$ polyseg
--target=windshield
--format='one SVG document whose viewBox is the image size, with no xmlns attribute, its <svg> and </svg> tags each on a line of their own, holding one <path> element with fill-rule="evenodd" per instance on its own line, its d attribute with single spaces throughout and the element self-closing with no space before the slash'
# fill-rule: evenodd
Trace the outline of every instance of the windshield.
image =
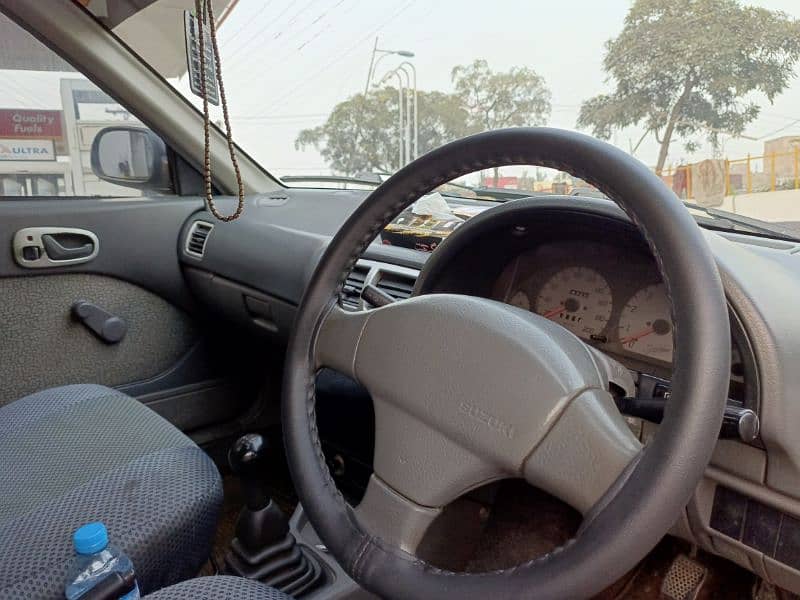
<svg viewBox="0 0 800 600">
<path fill-rule="evenodd" d="M 220 0 L 214 2 L 220 52 L 234 138 L 252 156 L 289 186 L 363 188 L 374 186 L 415 157 L 449 141 L 478 131 L 517 126 L 545 125 L 587 132 L 624 149 L 652 168 L 679 197 L 700 207 L 711 207 L 790 227 L 800 220 L 800 82 L 796 79 L 800 46 L 800 3 L 795 0 L 563 0 L 559 2 L 485 2 L 396 0 Z M 127 3 L 90 2 L 96 15 L 195 105 L 202 106 L 186 72 L 185 9 L 193 10 L 193 0 L 140 2 L 138 13 Z M 532 166 L 508 167 L 474 173 L 455 182 L 452 194 L 502 200 L 537 193 L 599 195 L 591 185 L 558 171 Z M 221 107 L 211 106 L 212 119 L 221 125 Z"/>
</svg>

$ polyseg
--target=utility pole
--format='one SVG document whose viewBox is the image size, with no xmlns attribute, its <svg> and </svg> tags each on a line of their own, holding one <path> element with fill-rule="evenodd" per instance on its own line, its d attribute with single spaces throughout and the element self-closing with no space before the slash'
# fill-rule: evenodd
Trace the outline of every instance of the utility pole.
<svg viewBox="0 0 800 600">
<path fill-rule="evenodd" d="M 374 46 L 371 55 L 369 67 L 365 87 L 364 95 L 366 96 L 369 90 L 369 86 L 372 78 L 374 63 L 375 56 L 377 49 L 378 40 L 378 36 L 376 36 Z"/>
</svg>

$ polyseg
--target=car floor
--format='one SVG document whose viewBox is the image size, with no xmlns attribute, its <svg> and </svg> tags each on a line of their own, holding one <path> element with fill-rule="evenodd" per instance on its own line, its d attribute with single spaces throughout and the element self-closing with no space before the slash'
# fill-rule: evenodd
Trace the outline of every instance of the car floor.
<svg viewBox="0 0 800 600">
<path fill-rule="evenodd" d="M 439 567 L 455 571 L 482 572 L 515 566 L 550 552 L 573 537 L 581 524 L 581 515 L 562 502 L 520 480 L 508 480 L 476 491 L 450 505 L 441 518 L 436 522 L 418 550 L 420 556 Z M 692 548 L 688 542 L 666 536 L 637 566 L 617 582 L 596 596 L 594 600 L 646 600 L 668 598 L 661 594 L 662 585 L 673 562 L 679 555 L 687 555 L 707 569 L 704 582 L 694 599 L 800 600 L 797 596 L 763 583 L 755 575 L 727 560 Z M 201 571 L 201 575 L 216 574 L 224 570 L 224 558 L 235 535 L 236 521 L 244 503 L 239 480 L 227 468 L 227 451 L 235 437 L 204 446 L 223 474 L 224 501 L 210 559 Z M 274 427 L 261 432 L 276 445 L 268 461 L 268 483 L 270 495 L 287 516 L 291 515 L 298 502 L 282 449 L 280 430 Z M 337 477 L 337 486 L 356 503 L 362 493 L 365 482 L 360 474 L 351 481 Z"/>
<path fill-rule="evenodd" d="M 449 556 L 456 556 L 460 564 L 439 565 L 474 572 L 492 570 L 516 565 L 551 551 L 574 534 L 580 523 L 580 516 L 563 504 L 521 482 L 509 481 L 502 485 L 476 546 L 468 557 L 451 550 Z M 619 581 L 596 596 L 594 600 L 650 600 L 662 598 L 661 587 L 673 559 L 680 554 L 690 554 L 690 544 L 667 536 L 638 566 Z M 757 593 L 758 577 L 726 560 L 700 551 L 693 558 L 707 568 L 705 583 L 697 595 L 696 600 L 726 599 L 737 600 L 777 598 L 786 600 L 797 597 L 780 591 L 773 595 Z M 224 557 L 235 534 L 235 525 L 243 500 L 238 479 L 229 473 L 223 477 L 225 499 L 211 557 L 200 575 L 218 574 L 224 567 Z M 272 490 L 273 498 L 288 515 L 294 510 L 296 499 L 287 473 L 278 473 Z"/>
<path fill-rule="evenodd" d="M 496 501 L 475 554 L 466 567 L 467 571 L 485 571 L 512 566 L 547 553 L 564 543 L 576 532 L 580 524 L 580 515 L 564 504 L 520 481 L 505 482 L 498 492 Z M 672 537 L 665 537 L 638 566 L 617 582 L 596 596 L 594 600 L 614 600 L 618 599 L 647 600 L 662 598 L 661 587 L 673 560 L 680 554 L 689 554 L 692 550 L 688 543 Z M 700 551 L 693 558 L 707 569 L 706 581 L 695 598 L 699 600 L 722 599 L 751 599 L 758 580 L 755 575 L 722 558 Z"/>
</svg>

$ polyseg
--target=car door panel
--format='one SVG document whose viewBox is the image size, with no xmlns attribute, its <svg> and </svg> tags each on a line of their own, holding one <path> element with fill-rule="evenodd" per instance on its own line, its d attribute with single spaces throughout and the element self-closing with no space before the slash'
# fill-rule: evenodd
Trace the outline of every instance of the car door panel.
<svg viewBox="0 0 800 600">
<path fill-rule="evenodd" d="M 222 361 L 213 360 L 214 348 L 202 323 L 203 316 L 185 285 L 178 261 L 179 232 L 190 215 L 203 206 L 197 198 L 156 197 L 136 200 L 70 199 L 0 200 L 0 242 L 7 250 L 0 254 L 0 407 L 38 389 L 64 384 L 93 382 L 116 387 L 139 398 L 184 429 L 193 429 L 234 417 L 246 408 L 244 397 L 233 383 Z M 98 239 L 98 255 L 88 262 L 30 270 L 17 264 L 11 248 L 15 232 L 28 227 L 76 228 L 92 232 Z M 72 307 L 77 300 L 85 300 L 124 320 L 127 328 L 122 340 L 112 345 L 104 341 L 72 315 Z"/>
<path fill-rule="evenodd" d="M 114 386 L 155 377 L 177 362 L 200 340 L 197 329 L 188 314 L 143 287 L 110 276 L 84 273 L 58 274 L 0 278 L 0 295 L 3 299 L 3 316 L 4 342 L 0 347 L 0 378 L 4 383 L 0 392 L 0 406 L 39 389 L 73 383 L 91 382 Z M 127 332 L 120 342 L 112 345 L 103 341 L 71 315 L 73 304 L 79 300 L 88 300 L 127 323 Z"/>
<path fill-rule="evenodd" d="M 193 302 L 182 278 L 178 260 L 178 238 L 183 224 L 193 212 L 201 209 L 203 205 L 201 199 L 181 197 L 154 197 L 137 199 L 95 199 L 63 198 L 23 200 L 3 199 L 0 203 L 0 243 L 4 244 L 7 251 L 0 253 L 0 277 L 77 273 L 94 273 L 122 279 L 141 286 L 185 309 L 192 308 Z M 78 264 L 67 264 L 49 269 L 26 269 L 17 264 L 12 251 L 13 236 L 16 232 L 29 227 L 50 227 L 83 229 L 97 236 L 99 244 L 97 256 L 89 262 Z"/>
</svg>

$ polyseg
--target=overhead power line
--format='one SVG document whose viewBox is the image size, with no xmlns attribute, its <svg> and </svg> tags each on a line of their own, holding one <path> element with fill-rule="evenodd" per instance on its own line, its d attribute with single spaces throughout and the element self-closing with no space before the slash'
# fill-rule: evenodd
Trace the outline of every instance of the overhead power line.
<svg viewBox="0 0 800 600">
<path fill-rule="evenodd" d="M 328 116 L 328 113 L 307 113 L 303 114 L 294 114 L 272 115 L 248 115 L 232 116 L 233 119 L 242 120 L 258 121 L 265 120 L 273 120 L 307 118 L 309 119 L 314 118 L 324 118 Z"/>
<path fill-rule="evenodd" d="M 755 137 L 755 140 L 758 141 L 771 137 L 786 130 L 791 128 L 800 123 L 800 119 L 797 119 L 782 127 L 757 137 Z"/>
<path fill-rule="evenodd" d="M 222 42 L 221 49 L 223 49 L 231 43 L 232 43 L 234 39 L 255 22 L 257 17 L 261 15 L 271 4 L 273 0 L 266 0 L 259 10 L 254 14 L 248 18 L 247 22 L 238 29 L 229 37 Z"/>
<path fill-rule="evenodd" d="M 334 4 L 330 5 L 319 13 L 304 26 L 297 31 L 291 33 L 292 40 L 298 38 L 315 26 L 324 21 L 326 17 L 347 0 L 338 0 Z M 289 56 L 299 51 L 322 35 L 323 33 L 331 28 L 332 24 L 329 22 L 296 47 L 292 48 L 281 56 L 273 60 L 278 64 L 282 64 Z M 299 16 L 310 4 L 308 4 L 291 18 L 283 30 L 280 31 L 258 47 L 256 51 L 260 52 L 285 34 Z M 249 60 L 245 60 L 233 65 L 232 72 L 236 73 L 241 71 L 243 67 L 247 67 L 251 64 Z"/>
<path fill-rule="evenodd" d="M 261 28 L 257 29 L 253 35 L 247 38 L 244 43 L 232 49 L 231 53 L 236 54 L 260 34 L 269 30 L 293 5 L 292 0 L 289 0 L 288 4 L 275 16 L 270 18 L 269 22 L 265 23 Z M 244 27 L 246 28 L 251 25 L 256 24 L 256 20 L 252 20 Z"/>
<path fill-rule="evenodd" d="M 322 65 L 277 98 L 268 106 L 268 110 L 274 108 L 317 77 L 322 72 L 327 70 L 334 64 L 340 61 L 351 53 L 366 41 L 371 38 L 384 27 L 393 21 L 414 4 L 416 0 L 410 0 L 400 8 L 354 43 L 343 52 L 333 52 L 334 58 Z"/>
<path fill-rule="evenodd" d="M 271 26 L 276 24 L 277 22 L 294 4 L 291 3 L 264 27 L 258 30 L 241 45 L 232 51 L 225 59 L 229 61 L 233 60 L 236 56 L 240 55 L 242 51 L 260 36 L 267 32 Z M 293 20 L 318 0 L 312 0 L 307 3 L 297 12 L 290 18 L 290 22 L 285 25 L 291 27 Z M 282 35 L 285 29 L 280 29 L 275 36 L 274 34 L 272 40 L 276 39 Z M 264 44 L 260 47 L 262 49 L 268 44 Z M 236 65 L 234 65 L 233 70 L 236 70 Z M 248 64 L 249 60 L 244 63 Z"/>
</svg>

